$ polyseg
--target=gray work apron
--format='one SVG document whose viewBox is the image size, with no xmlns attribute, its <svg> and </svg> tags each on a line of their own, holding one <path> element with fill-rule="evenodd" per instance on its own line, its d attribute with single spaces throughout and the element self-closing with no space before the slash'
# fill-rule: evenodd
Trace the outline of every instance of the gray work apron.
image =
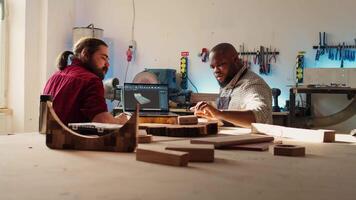
<svg viewBox="0 0 356 200">
<path fill-rule="evenodd" d="M 221 110 L 228 110 L 230 101 L 231 101 L 231 95 L 233 91 L 234 88 L 230 87 L 231 88 L 221 91 L 220 93 L 216 103 L 218 109 Z M 241 79 L 242 75 L 243 77 L 247 71 L 247 67 L 245 65 L 242 69 L 241 74 L 238 78 L 235 83 L 237 83 L 239 79 Z M 224 126 L 235 126 L 235 125 L 231 123 L 224 120 L 222 120 L 224 124 Z"/>
<path fill-rule="evenodd" d="M 228 91 L 224 91 L 224 92 L 219 94 L 219 98 L 217 100 L 217 108 L 220 110 L 228 110 L 230 101 L 231 99 L 231 94 L 233 90 L 231 89 L 226 90 Z M 228 126 L 230 127 L 235 125 L 231 123 L 224 120 L 221 121 L 225 124 L 222 126 Z"/>
</svg>

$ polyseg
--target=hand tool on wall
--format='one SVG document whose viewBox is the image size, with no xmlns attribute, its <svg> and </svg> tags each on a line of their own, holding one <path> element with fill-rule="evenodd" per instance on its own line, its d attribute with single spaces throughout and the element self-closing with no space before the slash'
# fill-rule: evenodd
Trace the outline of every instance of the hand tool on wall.
<svg viewBox="0 0 356 200">
<path fill-rule="evenodd" d="M 275 64 L 276 62 L 276 49 L 273 49 L 275 50 L 271 52 L 272 54 L 270 58 L 269 59 L 270 64 L 273 58 L 274 62 Z"/>
<path fill-rule="evenodd" d="M 268 50 L 271 50 L 267 48 L 266 51 L 266 56 L 265 69 L 266 71 L 265 72 L 266 74 L 270 73 L 270 69 L 269 56 L 270 51 Z"/>
<path fill-rule="evenodd" d="M 341 68 L 345 67 L 344 66 L 345 51 L 344 47 L 345 49 L 345 43 L 344 41 L 340 51 L 341 63 L 340 69 Z"/>
<path fill-rule="evenodd" d="M 259 63 L 260 67 L 259 71 L 262 75 L 263 74 L 265 73 L 264 66 L 265 61 L 264 60 L 264 53 L 265 55 L 264 51 L 264 47 L 262 46 L 260 46 L 260 50 Z"/>
</svg>

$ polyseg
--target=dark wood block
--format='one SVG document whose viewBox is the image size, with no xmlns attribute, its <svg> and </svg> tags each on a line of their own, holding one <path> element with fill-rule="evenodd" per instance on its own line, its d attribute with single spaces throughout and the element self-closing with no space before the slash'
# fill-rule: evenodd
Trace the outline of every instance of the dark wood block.
<svg viewBox="0 0 356 200">
<path fill-rule="evenodd" d="M 305 156 L 305 147 L 297 145 L 291 145 L 279 144 L 281 145 L 276 145 L 274 148 L 274 155 L 283 156 Z"/>
</svg>

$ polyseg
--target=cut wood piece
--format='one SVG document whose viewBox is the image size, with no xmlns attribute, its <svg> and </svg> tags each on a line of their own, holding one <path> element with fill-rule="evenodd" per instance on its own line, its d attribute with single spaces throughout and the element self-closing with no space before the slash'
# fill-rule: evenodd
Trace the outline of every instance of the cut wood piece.
<svg viewBox="0 0 356 200">
<path fill-rule="evenodd" d="M 297 145 L 290 145 L 282 144 L 280 145 L 276 145 L 274 148 L 274 155 L 285 156 L 305 156 L 305 147 Z"/>
<path fill-rule="evenodd" d="M 214 160 L 214 146 L 212 145 L 195 145 L 189 144 L 191 145 L 175 145 L 167 146 L 166 148 L 167 150 L 171 150 L 187 152 L 189 153 L 189 161 L 194 162 L 213 162 Z"/>
<path fill-rule="evenodd" d="M 139 144 L 150 143 L 152 142 L 152 135 L 138 135 L 137 140 Z"/>
<path fill-rule="evenodd" d="M 165 150 L 149 149 L 140 147 L 136 149 L 136 160 L 141 161 L 160 164 L 176 166 L 187 166 L 189 159 L 189 153 L 179 151 Z"/>
<path fill-rule="evenodd" d="M 141 129 L 145 129 L 147 133 L 152 135 L 159 136 L 183 137 L 197 137 L 209 135 L 217 134 L 218 130 L 218 127 L 217 122 L 202 122 L 204 123 L 199 123 L 195 125 L 183 125 L 163 124 L 147 123 L 143 123 L 139 124 L 139 128 Z"/>
<path fill-rule="evenodd" d="M 264 142 L 262 143 L 258 143 L 248 144 L 238 145 L 225 147 L 222 149 L 231 150 L 241 150 L 258 151 L 266 151 L 270 148 L 268 147 L 274 143 L 268 142 Z"/>
<path fill-rule="evenodd" d="M 197 116 L 193 115 L 188 115 L 184 116 L 179 116 L 178 119 L 178 124 L 183 125 L 193 125 L 198 124 L 198 120 Z"/>
<path fill-rule="evenodd" d="M 335 140 L 335 131 L 331 130 L 313 130 L 309 129 L 293 128 L 273 125 L 257 123 L 252 123 L 251 126 L 251 132 L 254 133 L 264 134 L 274 136 L 276 137 L 289 138 L 301 141 L 310 142 L 334 142 Z"/>
<path fill-rule="evenodd" d="M 265 142 L 270 142 L 274 140 L 274 138 L 270 136 L 266 136 L 256 135 L 247 134 L 247 135 L 227 136 L 213 137 L 196 139 L 192 139 L 191 142 L 193 144 L 213 144 L 216 148 L 220 148 L 237 145 L 244 144 L 258 143 Z"/>
</svg>

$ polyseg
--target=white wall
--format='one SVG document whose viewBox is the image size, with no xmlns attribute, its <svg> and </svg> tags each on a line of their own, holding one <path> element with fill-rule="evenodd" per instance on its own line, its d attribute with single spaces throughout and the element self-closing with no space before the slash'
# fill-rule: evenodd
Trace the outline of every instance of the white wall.
<svg viewBox="0 0 356 200">
<path fill-rule="evenodd" d="M 189 76 L 201 92 L 218 92 L 218 86 L 207 64 L 201 62 L 197 55 L 203 47 L 211 48 L 216 44 L 222 42 L 231 42 L 237 49 L 242 42 L 250 51 L 262 45 L 276 47 L 281 53 L 276 64 L 272 66 L 272 74 L 263 77 L 271 87 L 277 87 L 282 89 L 281 104 L 284 105 L 285 100 L 289 99 L 289 90 L 287 85 L 293 84 L 295 58 L 298 51 L 302 50 L 306 51 L 306 67 L 322 67 L 326 65 L 333 67 L 339 67 L 339 62 L 320 63 L 314 62 L 315 52 L 311 47 L 318 43 L 318 32 L 328 32 L 328 41 L 340 42 L 344 41 L 352 43 L 356 35 L 355 13 L 356 1 L 352 0 L 267 0 L 194 0 L 136 0 L 136 21 L 134 38 L 137 42 L 137 58 L 129 70 L 127 81 L 131 81 L 135 74 L 147 67 L 172 68 L 179 69 L 180 51 L 190 51 L 190 57 Z M 131 38 L 132 0 L 76 0 L 76 26 L 85 26 L 93 22 L 97 27 L 103 28 L 105 37 L 109 38 L 114 44 L 111 48 L 115 55 L 112 60 L 115 75 L 123 82 L 126 64 L 125 57 L 125 52 Z M 327 100 L 330 104 L 337 100 L 337 106 L 331 113 L 336 112 L 349 102 L 339 97 L 333 98 L 329 96 Z M 355 128 L 356 116 L 336 128 L 345 130 Z M 345 67 L 355 67 L 356 63 L 347 63 Z M 258 66 L 253 66 L 252 70 L 258 72 Z"/>
<path fill-rule="evenodd" d="M 15 131 L 20 130 L 24 130 L 25 106 L 25 44 L 25 30 L 26 4 L 26 0 L 8 0 L 9 20 L 9 60 L 8 65 L 9 63 L 9 98 L 8 102 L 9 108 L 13 109 L 13 114 L 12 123 L 15 127 L 12 129 Z"/>
<path fill-rule="evenodd" d="M 71 47 L 71 32 L 74 22 L 74 1 L 70 0 L 10 0 L 8 4 L 9 6 L 9 21 L 10 25 L 9 36 L 9 108 L 13 110 L 13 128 L 13 132 L 23 132 L 36 131 L 38 128 L 39 97 L 42 91 L 45 82 L 48 78 L 55 70 L 55 57 L 64 49 Z"/>
</svg>

